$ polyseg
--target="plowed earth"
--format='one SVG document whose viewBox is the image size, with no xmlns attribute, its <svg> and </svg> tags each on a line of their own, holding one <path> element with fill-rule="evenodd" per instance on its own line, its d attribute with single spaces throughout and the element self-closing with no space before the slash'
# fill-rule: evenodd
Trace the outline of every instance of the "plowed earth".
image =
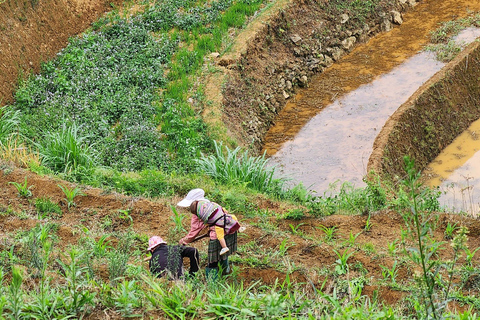
<svg viewBox="0 0 480 320">
<path fill-rule="evenodd" d="M 268 210 L 278 215 L 267 218 L 247 218 L 240 216 L 241 221 L 248 226 L 246 232 L 240 235 L 239 242 L 241 261 L 247 261 L 249 256 L 254 256 L 262 252 L 275 258 L 263 264 L 236 263 L 239 278 L 249 284 L 259 280 L 266 284 L 273 285 L 276 281 L 283 282 L 288 272 L 292 281 L 305 283 L 308 291 L 312 286 L 331 293 L 336 283 L 336 279 L 326 279 L 324 270 L 333 273 L 338 257 L 333 250 L 354 252 L 347 262 L 351 266 L 350 279 L 363 275 L 372 282 L 364 288 L 363 294 L 373 297 L 375 290 L 380 300 L 388 304 L 396 304 L 408 293 L 393 290 L 382 281 L 382 265 L 391 268 L 395 259 L 402 255 L 400 244 L 395 255 L 389 255 L 388 244 L 401 239 L 401 230 L 405 228 L 404 219 L 397 213 L 392 211 L 372 212 L 370 222 L 372 226 L 369 231 L 364 231 L 368 216 L 364 215 L 351 216 L 334 215 L 323 218 L 307 218 L 300 220 L 287 220 L 280 218 L 286 211 L 280 204 L 264 199 L 258 198 L 255 204 L 261 210 Z M 93 233 L 101 234 L 132 229 L 137 233 L 148 236 L 159 235 L 166 237 L 171 241 L 177 241 L 183 234 L 173 235 L 168 231 L 174 227 L 170 205 L 174 205 L 181 198 L 159 199 L 149 199 L 127 196 L 90 187 L 81 188 L 85 195 L 75 198 L 76 207 L 67 208 L 65 197 L 58 184 L 73 188 L 71 183 L 50 177 L 38 175 L 26 170 L 2 163 L 0 175 L 0 215 L 0 250 L 9 250 L 14 245 L 11 235 L 21 230 L 29 230 L 42 221 L 38 220 L 33 199 L 40 197 L 49 197 L 52 201 L 61 205 L 63 214 L 60 218 L 48 220 L 59 225 L 57 235 L 59 240 L 55 242 L 56 252 L 66 252 L 69 245 L 78 244 L 83 226 Z M 434 236 L 439 241 L 444 241 L 444 230 L 448 223 L 467 226 L 470 231 L 468 238 L 468 247 L 473 248 L 480 246 L 480 221 L 457 215 L 441 215 Z M 401 263 L 398 269 L 397 283 L 407 282 L 412 279 L 416 271 L 410 264 Z M 16 187 L 9 182 L 25 183 L 25 176 L 33 194 L 30 198 L 19 197 Z M 337 228 L 334 241 L 326 241 L 321 226 Z M 280 250 L 281 243 L 286 238 L 289 248 L 283 257 L 271 253 Z M 447 260 L 452 258 L 451 246 L 444 246 L 449 248 L 440 252 L 440 258 Z M 122 219 L 118 214 L 119 210 L 129 210 L 133 221 Z M 206 254 L 208 240 L 192 244 Z M 350 234 L 358 236 L 352 246 L 347 244 Z M 97 270 L 101 277 L 108 279 L 108 270 Z M 470 293 L 479 287 L 474 278 Z M 103 223 L 107 215 L 112 222 L 107 226 Z M 189 219 L 184 219 L 183 224 L 188 231 Z M 477 255 L 472 263 L 478 264 L 480 259 Z M 22 213 L 5 215 L 6 211 Z M 241 247 L 247 246 L 256 250 L 246 250 Z M 138 243 L 141 248 L 146 248 L 146 244 Z M 292 233 L 292 227 L 296 228 L 296 234 Z M 203 258 L 202 268 L 207 264 Z"/>
</svg>

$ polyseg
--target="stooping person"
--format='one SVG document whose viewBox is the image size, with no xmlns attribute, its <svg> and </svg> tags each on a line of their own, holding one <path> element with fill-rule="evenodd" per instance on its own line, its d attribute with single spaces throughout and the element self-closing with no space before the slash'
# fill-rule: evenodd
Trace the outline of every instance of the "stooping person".
<svg viewBox="0 0 480 320">
<path fill-rule="evenodd" d="M 208 247 L 208 264 L 206 269 L 207 277 L 212 273 L 217 275 L 220 267 L 222 267 L 223 273 L 227 274 L 231 272 L 228 261 L 228 256 L 237 251 L 237 230 L 241 229 L 236 217 L 230 215 L 223 207 L 205 198 L 205 193 L 203 189 L 192 189 L 184 199 L 177 204 L 180 207 L 188 208 L 192 214 L 190 230 L 186 236 L 180 240 L 180 244 L 187 244 L 193 242 L 203 229 L 208 228 L 209 235 L 210 239 Z M 222 245 L 218 238 L 219 234 L 224 237 L 222 241 L 227 249 L 222 251 Z"/>
<path fill-rule="evenodd" d="M 177 245 L 168 245 L 160 236 L 154 236 L 149 239 L 147 251 L 151 253 L 151 257 L 149 261 L 149 268 L 151 273 L 158 277 L 168 276 L 169 279 L 181 279 L 184 273 L 183 258 L 189 258 L 190 262 L 189 276 L 194 276 L 199 269 L 199 254 L 197 248 Z"/>
</svg>

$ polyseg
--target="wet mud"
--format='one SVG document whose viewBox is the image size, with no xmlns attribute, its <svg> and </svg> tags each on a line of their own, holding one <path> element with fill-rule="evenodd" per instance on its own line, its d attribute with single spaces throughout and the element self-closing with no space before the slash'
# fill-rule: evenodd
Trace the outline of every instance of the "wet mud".
<svg viewBox="0 0 480 320">
<path fill-rule="evenodd" d="M 284 173 L 308 186 L 312 184 L 315 191 L 321 192 L 338 179 L 342 181 L 350 181 L 356 184 L 361 184 L 372 149 L 373 141 L 388 117 L 426 80 L 441 68 L 441 64 L 432 67 L 426 58 L 413 58 L 428 42 L 429 34 L 443 22 L 467 15 L 473 10 L 480 10 L 480 3 L 469 1 L 426 1 L 419 4 L 411 11 L 404 15 L 404 23 L 387 33 L 379 34 L 366 43 L 360 45 L 310 82 L 309 88 L 300 91 L 286 106 L 277 117 L 274 126 L 270 128 L 265 138 L 264 150 Z M 395 83 L 394 74 L 404 73 L 404 80 Z M 412 88 L 404 89 L 404 83 L 419 81 Z M 410 75 L 408 70 L 401 71 L 403 65 L 411 64 Z M 393 102 L 396 95 L 398 100 Z M 405 62 L 411 58 L 412 62 Z"/>
</svg>

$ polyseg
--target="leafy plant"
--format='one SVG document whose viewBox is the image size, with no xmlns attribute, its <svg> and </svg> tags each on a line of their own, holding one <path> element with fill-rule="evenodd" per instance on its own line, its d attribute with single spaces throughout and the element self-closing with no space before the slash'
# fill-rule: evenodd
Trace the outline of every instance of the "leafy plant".
<svg viewBox="0 0 480 320">
<path fill-rule="evenodd" d="M 42 163 L 56 172 L 60 172 L 67 173 L 82 168 L 88 169 L 94 167 L 94 157 L 91 145 L 87 143 L 88 136 L 80 136 L 79 129 L 74 122 L 71 126 L 64 125 L 60 131 L 47 133 L 41 143 L 37 143 L 42 159 Z"/>
<path fill-rule="evenodd" d="M 386 280 L 390 279 L 393 285 L 396 285 L 396 279 L 398 272 L 397 265 L 397 261 L 395 260 L 391 268 L 381 265 L 382 271 L 382 275 L 385 280 Z"/>
<path fill-rule="evenodd" d="M 452 225 L 449 221 L 445 229 L 444 234 L 444 238 L 448 240 L 453 239 L 453 237 L 454 233 L 457 228 L 456 225 L 457 225 L 456 223 Z"/>
<path fill-rule="evenodd" d="M 119 218 L 123 220 L 128 221 L 132 224 L 133 222 L 133 217 L 131 215 L 131 209 L 118 209 L 119 217 Z"/>
<path fill-rule="evenodd" d="M 182 213 L 179 213 L 174 206 L 170 206 L 172 211 L 174 214 L 175 215 L 170 217 L 171 219 L 174 223 L 175 224 L 174 231 L 178 233 L 187 231 L 184 229 L 183 225 L 183 221 L 185 217 L 186 216 Z"/>
<path fill-rule="evenodd" d="M 366 232 L 370 232 L 370 230 L 372 226 L 371 219 L 371 215 L 369 214 L 367 219 L 365 223 L 364 230 Z"/>
<path fill-rule="evenodd" d="M 11 184 L 15 186 L 18 192 L 18 193 L 21 197 L 25 197 L 25 198 L 33 196 L 31 190 L 30 190 L 33 186 L 28 187 L 27 182 L 27 177 L 25 177 L 25 180 L 23 184 L 22 184 L 15 182 L 9 182 L 9 184 Z"/>
<path fill-rule="evenodd" d="M 285 219 L 294 220 L 299 220 L 303 219 L 305 215 L 302 209 L 292 209 L 287 212 L 284 217 Z"/>
<path fill-rule="evenodd" d="M 113 291 L 113 299 L 116 307 L 124 317 L 125 316 L 131 317 L 136 316 L 133 312 L 135 308 L 141 307 L 141 300 L 138 287 L 135 280 L 124 280 L 118 284 L 116 290 Z"/>
<path fill-rule="evenodd" d="M 355 242 L 358 237 L 361 233 L 362 232 L 355 234 L 357 235 L 353 235 L 353 234 L 350 230 L 349 239 L 347 239 L 345 243 L 349 245 L 350 246 L 354 246 L 355 244 Z"/>
<path fill-rule="evenodd" d="M 85 195 L 80 188 L 76 187 L 75 187 L 71 189 L 65 186 L 63 186 L 59 184 L 60 185 L 57 185 L 63 192 L 66 198 L 67 203 L 67 207 L 69 208 L 76 205 L 74 201 L 75 197 L 81 195 Z"/>
<path fill-rule="evenodd" d="M 289 224 L 289 226 L 291 230 L 292 234 L 297 235 L 301 234 L 301 231 L 299 230 L 300 226 L 304 225 L 306 223 L 300 223 L 295 226 L 296 225 Z"/>
<path fill-rule="evenodd" d="M 327 226 L 320 225 L 318 228 L 322 230 L 325 234 L 325 241 L 329 242 L 334 240 L 336 237 L 336 228 L 335 226 L 329 227 L 325 227 Z"/>
<path fill-rule="evenodd" d="M 0 109 L 0 145 L 1 145 L 8 141 L 15 132 L 20 122 L 20 113 L 18 110 L 14 110 L 12 107 L 6 106 L 1 108 Z"/>
<path fill-rule="evenodd" d="M 424 307 L 425 317 L 430 317 L 436 319 L 441 318 L 442 306 L 437 301 L 437 296 L 435 288 L 436 280 L 436 275 L 439 270 L 440 266 L 437 260 L 432 257 L 437 254 L 443 243 L 434 241 L 428 234 L 434 229 L 433 223 L 436 215 L 428 211 L 422 211 L 420 210 L 423 199 L 421 195 L 421 182 L 419 182 L 420 172 L 415 171 L 414 161 L 405 155 L 404 159 L 407 176 L 406 180 L 401 181 L 407 189 L 408 195 L 407 201 L 410 205 L 410 212 L 406 212 L 403 216 L 406 224 L 408 233 L 411 239 L 415 241 L 416 246 L 407 249 L 407 254 L 411 261 L 418 265 L 422 271 L 421 293 L 420 300 Z"/>
<path fill-rule="evenodd" d="M 348 250 L 346 250 L 342 253 L 340 254 L 337 250 L 333 249 L 338 258 L 335 262 L 336 264 L 335 268 L 335 272 L 340 275 L 345 274 L 349 271 L 349 267 L 347 262 L 350 257 L 351 256 L 356 252 L 354 251 L 348 253 Z"/>
<path fill-rule="evenodd" d="M 279 246 L 279 247 L 278 251 L 280 256 L 282 256 L 286 255 L 288 249 L 296 245 L 293 243 L 289 243 L 288 239 L 284 238 L 286 239 L 283 239 Z"/>
<path fill-rule="evenodd" d="M 233 150 L 225 147 L 226 152 L 224 155 L 222 143 L 214 142 L 215 150 L 215 155 L 203 156 L 198 161 L 199 169 L 214 179 L 222 183 L 239 184 L 245 183 L 250 187 L 261 192 L 265 192 L 277 188 L 284 180 L 274 178 L 275 167 L 267 168 L 267 160 L 264 155 L 260 157 L 250 157 L 245 150 L 242 155 L 240 146 Z"/>
<path fill-rule="evenodd" d="M 40 219 L 44 219 L 48 214 L 55 214 L 56 216 L 60 216 L 63 214 L 61 209 L 59 205 L 53 202 L 50 198 L 46 197 L 40 197 L 35 200 L 35 206 L 37 210 L 38 215 Z"/>
<path fill-rule="evenodd" d="M 395 255 L 397 251 L 397 240 L 395 240 L 389 243 L 388 244 L 388 251 L 391 256 Z"/>
</svg>

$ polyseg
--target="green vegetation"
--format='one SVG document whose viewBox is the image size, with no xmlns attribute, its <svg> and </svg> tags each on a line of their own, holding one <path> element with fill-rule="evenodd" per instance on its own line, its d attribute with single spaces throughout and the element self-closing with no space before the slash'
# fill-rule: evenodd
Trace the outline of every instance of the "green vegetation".
<svg viewBox="0 0 480 320">
<path fill-rule="evenodd" d="M 62 215 L 62 211 L 59 205 L 53 202 L 50 198 L 46 197 L 42 197 L 35 199 L 35 206 L 40 220 L 46 217 L 50 214 L 52 214 L 57 217 Z"/>
<path fill-rule="evenodd" d="M 432 43 L 424 48 L 428 51 L 435 52 L 437 60 L 444 62 L 448 62 L 454 59 L 461 51 L 465 44 L 455 42 L 453 38 L 463 30 L 469 27 L 480 27 L 480 13 L 471 13 L 468 17 L 450 21 L 443 23 L 437 30 L 430 32 L 430 42 Z"/>
<path fill-rule="evenodd" d="M 71 189 L 65 186 L 59 185 L 58 186 L 63 192 L 66 198 L 67 203 L 67 207 L 70 208 L 71 206 L 75 206 L 75 204 L 74 200 L 76 196 L 81 195 L 85 195 L 81 190 L 80 188 L 76 187 L 75 187 Z"/>
<path fill-rule="evenodd" d="M 421 187 L 411 164 L 407 162 L 408 177 L 404 184 L 392 187 L 371 179 L 365 188 L 355 188 L 350 184 L 335 184 L 323 195 L 313 195 L 302 185 L 287 188 L 285 179 L 275 177 L 275 168 L 268 168 L 265 156 L 251 156 L 245 149 L 224 147 L 209 134 L 209 129 L 189 102 L 198 72 L 208 52 L 225 50 L 227 35 L 244 24 L 263 4 L 260 0 L 167 0 L 143 3 L 136 14 L 114 12 L 101 19 L 80 38 L 75 38 L 55 59 L 42 66 L 42 74 L 25 80 L 16 94 L 16 103 L 2 110 L 0 121 L 0 141 L 3 145 L 18 130 L 23 143 L 41 153 L 41 164 L 29 167 L 37 172 L 58 174 L 61 178 L 104 188 L 105 194 L 115 190 L 127 195 L 151 197 L 184 195 L 190 189 L 201 186 L 214 199 L 251 224 L 255 240 L 242 245 L 237 255 L 231 257 L 233 273 L 213 282 L 202 273 L 181 283 L 154 280 L 142 263 L 148 235 L 133 232 L 137 220 L 149 219 L 131 209 L 129 201 L 138 201 L 135 196 L 101 216 L 94 210 L 78 211 L 73 200 L 82 193 L 79 187 L 70 188 L 60 185 L 69 210 L 65 215 L 81 215 L 77 225 L 70 226 L 73 236 L 62 244 L 58 235 L 67 233 L 60 207 L 48 197 L 22 201 L 17 207 L 0 208 L 0 219 L 28 219 L 24 229 L 3 235 L 0 244 L 0 317 L 15 319 L 61 319 L 103 316 L 109 312 L 122 317 L 163 318 L 319 319 L 475 318 L 473 311 L 450 315 L 444 307 L 449 302 L 467 303 L 480 310 L 480 301 L 475 294 L 461 288 L 468 283 L 474 289 L 480 272 L 473 264 L 477 248 L 470 250 L 466 245 L 466 228 L 447 227 L 444 235 L 452 238 L 453 256 L 443 261 L 439 251 L 447 245 L 430 236 L 437 226 L 438 192 Z M 380 225 L 372 222 L 380 209 L 401 212 L 407 226 L 400 239 L 393 240 L 383 252 L 368 239 Z M 335 1 L 322 3 L 335 12 L 348 12 L 356 23 L 375 13 L 380 1 Z M 324 227 L 321 219 L 332 214 L 357 215 L 362 224 L 359 233 L 342 234 L 340 226 Z M 387 306 L 378 303 L 377 292 L 362 294 L 365 286 L 380 286 L 385 283 L 408 294 L 398 304 Z M 169 243 L 177 243 L 184 231 L 185 215 L 172 207 L 172 214 L 164 220 Z M 268 283 L 258 282 L 246 283 L 240 273 L 249 267 L 278 279 Z M 377 263 L 383 278 L 367 277 L 372 268 L 366 263 L 388 256 L 394 262 L 387 266 Z M 26 176 L 24 184 L 11 182 L 22 197 L 32 197 Z M 310 252 L 332 263 L 319 266 L 301 256 Z M 422 271 L 420 276 L 400 277 L 412 273 L 413 266 Z M 58 220 L 45 219 L 53 214 Z"/>
<path fill-rule="evenodd" d="M 215 143 L 215 154 L 198 159 L 199 169 L 204 172 L 215 180 L 227 184 L 244 184 L 249 187 L 260 192 L 266 192 L 278 189 L 284 180 L 274 178 L 275 168 L 267 168 L 267 160 L 264 155 L 260 157 L 251 157 L 246 150 L 240 156 L 241 148 L 239 147 L 231 151 L 227 146 L 224 154 L 222 144 Z"/>
<path fill-rule="evenodd" d="M 25 177 L 25 180 L 23 184 L 22 184 L 15 182 L 10 182 L 8 183 L 14 185 L 18 192 L 18 195 L 25 198 L 30 197 L 33 195 L 30 189 L 34 186 L 28 186 L 27 177 Z"/>
</svg>

